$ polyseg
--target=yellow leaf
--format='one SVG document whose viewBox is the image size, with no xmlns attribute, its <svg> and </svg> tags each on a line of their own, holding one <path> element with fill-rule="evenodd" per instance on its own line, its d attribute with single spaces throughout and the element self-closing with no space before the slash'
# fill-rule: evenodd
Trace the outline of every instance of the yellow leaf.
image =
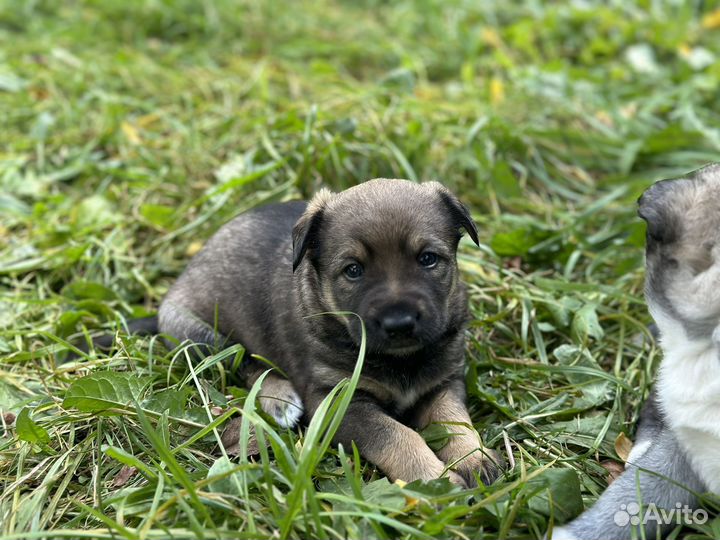
<svg viewBox="0 0 720 540">
<path fill-rule="evenodd" d="M 123 133 L 130 143 L 134 145 L 138 145 L 141 144 L 142 140 L 136 128 L 131 124 L 124 121 L 121 125 L 121 129 Z"/>
<path fill-rule="evenodd" d="M 405 499 L 406 503 L 405 511 L 408 511 L 415 507 L 419 503 L 419 499 L 405 495 Z"/>
<path fill-rule="evenodd" d="M 608 112 L 600 110 L 595 113 L 595 117 L 601 122 L 606 125 L 610 127 L 613 127 L 614 123 L 611 116 L 610 116 Z"/>
<path fill-rule="evenodd" d="M 638 108 L 637 103 L 630 103 L 620 108 L 620 112 L 623 117 L 627 119 L 634 118 L 636 115 Z"/>
<path fill-rule="evenodd" d="M 500 103 L 504 100 L 505 96 L 504 84 L 502 80 L 496 77 L 493 77 L 490 82 L 490 97 L 491 103 L 495 105 Z"/>
<path fill-rule="evenodd" d="M 623 462 L 627 462 L 628 457 L 633 447 L 633 443 L 625 434 L 621 432 L 617 437 L 615 441 L 615 450 L 617 454 L 623 461 Z"/>
<path fill-rule="evenodd" d="M 706 29 L 715 29 L 720 27 L 720 9 L 717 9 L 703 16 L 702 21 L 702 27 Z"/>
<path fill-rule="evenodd" d="M 498 48 L 502 46 L 502 40 L 499 34 L 495 29 L 486 27 L 482 29 L 481 33 L 481 37 L 484 42 L 493 47 Z"/>
<path fill-rule="evenodd" d="M 431 100 L 440 98 L 441 94 L 440 90 L 435 87 L 428 85 L 418 84 L 414 91 L 415 96 L 420 99 L 427 100 Z"/>
<path fill-rule="evenodd" d="M 136 122 L 139 127 L 144 128 L 156 122 L 160 117 L 157 113 L 151 113 L 142 116 L 138 118 Z"/>
<path fill-rule="evenodd" d="M 186 250 L 186 256 L 191 257 L 198 253 L 201 249 L 203 247 L 203 243 L 200 241 L 192 241 L 188 246 Z"/>
</svg>

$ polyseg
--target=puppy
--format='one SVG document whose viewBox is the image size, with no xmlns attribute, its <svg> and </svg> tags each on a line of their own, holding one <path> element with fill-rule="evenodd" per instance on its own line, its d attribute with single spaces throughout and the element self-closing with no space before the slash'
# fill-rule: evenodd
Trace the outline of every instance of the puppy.
<svg viewBox="0 0 720 540">
<path fill-rule="evenodd" d="M 651 538 L 677 524 L 708 517 L 705 511 L 697 508 L 696 493 L 709 491 L 720 494 L 720 165 L 710 165 L 685 178 L 662 181 L 649 188 L 639 200 L 639 214 L 647 223 L 646 272 L 646 301 L 659 330 L 659 341 L 664 354 L 654 394 L 644 408 L 635 446 L 629 457 L 626 471 L 610 485 L 593 507 L 568 525 L 554 530 L 552 539 L 607 540 L 630 539 L 634 528 L 644 528 L 647 537 Z"/>
<path fill-rule="evenodd" d="M 241 215 L 223 227 L 194 258 L 162 302 L 159 312 L 160 331 L 178 338 L 214 347 L 236 342 L 275 363 L 290 380 L 272 371 L 261 387 L 261 406 L 283 426 L 292 426 L 304 415 L 310 419 L 327 392 L 353 372 L 362 338 L 359 318 L 336 313 L 352 311 L 363 319 L 367 332 L 367 352 L 359 385 L 335 440 L 347 447 L 354 441 L 362 455 L 393 479 L 410 480 L 439 478 L 451 464 L 450 480 L 464 486 L 476 486 L 476 473 L 488 484 L 498 475 L 497 455 L 483 448 L 466 409 L 464 379 L 464 328 L 469 315 L 467 296 L 458 274 L 456 252 L 463 228 L 477 245 L 477 229 L 466 208 L 439 182 L 418 184 L 404 180 L 375 179 L 336 194 L 323 189 L 308 204 L 297 202 L 270 205 Z M 444 423 L 451 434 L 448 443 L 436 453 L 431 450 L 416 430 L 432 423 Z M 243 376 L 251 385 L 268 367 L 247 355 L 243 361 Z"/>
</svg>

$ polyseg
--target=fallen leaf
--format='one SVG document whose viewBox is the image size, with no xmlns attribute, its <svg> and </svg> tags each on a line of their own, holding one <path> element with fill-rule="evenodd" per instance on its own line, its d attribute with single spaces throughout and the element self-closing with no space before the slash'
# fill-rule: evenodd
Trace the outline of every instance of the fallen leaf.
<svg viewBox="0 0 720 540">
<path fill-rule="evenodd" d="M 702 21 L 702 27 L 706 29 L 715 29 L 720 27 L 720 9 L 717 9 L 703 16 Z"/>
<path fill-rule="evenodd" d="M 484 42 L 493 47 L 498 48 L 502 46 L 502 40 L 499 34 L 496 30 L 492 28 L 487 27 L 482 29 L 481 33 L 481 37 Z"/>
<path fill-rule="evenodd" d="M 136 122 L 139 127 L 144 128 L 156 122 L 160 117 L 157 113 L 151 113 L 142 116 L 138 118 Z"/>
<path fill-rule="evenodd" d="M 111 486 L 117 488 L 124 486 L 135 474 L 138 470 L 135 468 L 124 464 L 120 471 L 111 483 Z"/>
<path fill-rule="evenodd" d="M 505 97 L 504 82 L 499 78 L 493 77 L 490 82 L 490 99 L 492 104 L 496 105 L 504 101 Z"/>
<path fill-rule="evenodd" d="M 625 470 L 623 465 L 617 462 L 608 460 L 600 463 L 603 468 L 608 472 L 608 484 L 610 484 L 616 480 Z"/>
<path fill-rule="evenodd" d="M 221 436 L 221 441 L 228 455 L 232 456 L 236 456 L 240 454 L 240 445 L 239 443 L 242 417 L 236 417 L 229 421 Z M 247 457 L 255 456 L 260 453 L 259 446 L 255 433 L 255 428 L 251 423 L 249 430 L 249 437 L 247 451 Z"/>
<path fill-rule="evenodd" d="M 507 269 L 519 271 L 522 269 L 522 259 L 519 255 L 505 260 L 503 263 L 503 267 Z"/>
<path fill-rule="evenodd" d="M 188 246 L 186 250 L 186 256 L 191 257 L 198 253 L 202 248 L 203 246 L 203 242 L 199 241 L 192 241 Z"/>
<path fill-rule="evenodd" d="M 615 441 L 615 450 L 617 454 L 622 460 L 623 462 L 627 462 L 628 457 L 633 447 L 633 443 L 625 434 L 621 432 L 617 437 Z"/>
<path fill-rule="evenodd" d="M 131 124 L 124 121 L 121 125 L 121 129 L 123 133 L 130 143 L 134 145 L 138 145 L 142 143 L 142 140 L 139 134 L 137 129 Z"/>
</svg>

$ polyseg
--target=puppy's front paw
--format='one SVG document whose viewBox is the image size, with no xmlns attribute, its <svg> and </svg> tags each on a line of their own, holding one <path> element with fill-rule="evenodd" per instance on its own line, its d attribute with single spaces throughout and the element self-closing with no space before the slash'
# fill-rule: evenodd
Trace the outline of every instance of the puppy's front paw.
<svg viewBox="0 0 720 540">
<path fill-rule="evenodd" d="M 464 480 L 469 487 L 477 487 L 476 474 L 479 474 L 481 480 L 486 486 L 491 484 L 503 473 L 505 466 L 504 462 L 496 451 L 484 448 L 480 448 L 463 459 L 452 467 Z"/>
<path fill-rule="evenodd" d="M 267 377 L 263 382 L 259 399 L 260 404 L 263 410 L 272 417 L 281 428 L 292 428 L 298 423 L 302 416 L 304 411 L 302 401 L 292 385 L 288 380 L 280 377 L 271 373 Z"/>
<path fill-rule="evenodd" d="M 464 489 L 468 489 L 470 487 L 463 477 L 459 474 L 451 470 L 450 469 L 447 473 L 450 482 Z"/>
</svg>

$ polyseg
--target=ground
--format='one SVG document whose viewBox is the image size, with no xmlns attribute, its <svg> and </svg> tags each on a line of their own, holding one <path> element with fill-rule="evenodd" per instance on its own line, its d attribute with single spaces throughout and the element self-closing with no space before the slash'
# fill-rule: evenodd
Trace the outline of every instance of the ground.
<svg viewBox="0 0 720 540">
<path fill-rule="evenodd" d="M 0 523 L 1 538 L 430 538 L 541 538 L 551 522 L 561 523 L 594 501 L 621 466 L 660 357 L 646 328 L 650 321 L 642 297 L 644 226 L 635 213 L 635 199 L 652 181 L 679 175 L 719 158 L 720 13 L 714 2 L 678 1 L 453 2 L 156 0 L 52 1 L 1 0 L 0 5 Z M 423 485 L 394 486 L 347 448 L 340 453 L 328 444 L 326 430 L 344 402 L 306 430 L 282 430 L 254 410 L 255 395 L 235 386 L 232 367 L 243 355 L 237 346 L 194 366 L 155 339 L 127 336 L 124 320 L 153 313 L 169 285 L 212 232 L 237 213 L 268 201 L 306 197 L 322 186 L 338 189 L 379 176 L 441 180 L 471 207 L 480 229 L 481 249 L 464 240 L 459 261 L 471 293 L 467 383 L 473 420 L 489 445 L 511 455 L 507 474 L 490 487 L 465 492 L 442 481 Z M 102 330 L 114 332 L 119 349 L 110 355 L 94 351 L 67 362 L 72 334 Z M 222 456 L 216 443 L 225 424 L 237 414 L 241 405 L 258 435 L 243 431 L 239 458 Z M 718 537 L 717 505 L 710 503 L 711 523 L 679 531 L 704 539 Z"/>
</svg>

